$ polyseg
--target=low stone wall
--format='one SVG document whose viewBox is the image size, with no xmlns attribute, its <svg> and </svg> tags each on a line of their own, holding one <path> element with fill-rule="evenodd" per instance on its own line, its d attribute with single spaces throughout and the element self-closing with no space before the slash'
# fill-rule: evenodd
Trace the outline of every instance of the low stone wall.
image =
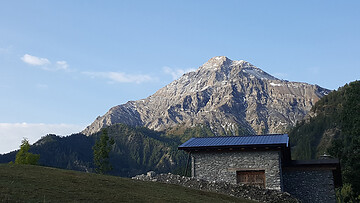
<svg viewBox="0 0 360 203">
<path fill-rule="evenodd" d="M 285 192 L 281 192 L 277 190 L 273 190 L 263 189 L 255 187 L 244 185 L 240 185 L 223 182 L 209 182 L 204 180 L 187 177 L 184 176 L 174 175 L 170 173 L 166 174 L 157 174 L 151 171 L 146 174 L 138 175 L 132 178 L 136 180 L 149 181 L 166 183 L 179 185 L 199 190 L 215 192 L 228 195 L 257 201 L 262 202 L 299 202 L 299 201 Z"/>
</svg>

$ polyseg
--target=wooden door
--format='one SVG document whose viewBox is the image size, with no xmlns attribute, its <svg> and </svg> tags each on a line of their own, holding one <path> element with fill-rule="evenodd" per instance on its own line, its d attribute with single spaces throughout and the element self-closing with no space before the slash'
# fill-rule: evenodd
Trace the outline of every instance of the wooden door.
<svg viewBox="0 0 360 203">
<path fill-rule="evenodd" d="M 261 188 L 265 188 L 265 171 L 263 170 L 249 170 L 245 171 L 237 171 L 237 183 L 260 186 Z"/>
</svg>

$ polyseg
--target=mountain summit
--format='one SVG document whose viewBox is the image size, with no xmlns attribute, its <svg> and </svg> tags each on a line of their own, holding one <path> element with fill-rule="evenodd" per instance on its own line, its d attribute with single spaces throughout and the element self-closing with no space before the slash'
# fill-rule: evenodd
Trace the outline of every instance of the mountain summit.
<svg viewBox="0 0 360 203">
<path fill-rule="evenodd" d="M 258 134 L 271 133 L 282 133 L 290 126 L 294 126 L 296 122 L 302 119 L 316 102 L 331 91 L 315 85 L 304 83 L 281 80 L 271 75 L 243 60 L 234 61 L 224 56 L 218 56 L 212 58 L 195 71 L 187 73 L 159 90 L 148 98 L 136 101 L 130 101 L 124 104 L 113 107 L 104 115 L 98 118 L 81 133 L 88 135 L 98 132 L 102 128 L 117 123 L 122 123 L 133 126 L 144 126 L 156 130 L 165 130 L 180 125 L 187 127 L 193 127 L 199 124 L 208 126 L 216 135 L 250 133 Z"/>
</svg>

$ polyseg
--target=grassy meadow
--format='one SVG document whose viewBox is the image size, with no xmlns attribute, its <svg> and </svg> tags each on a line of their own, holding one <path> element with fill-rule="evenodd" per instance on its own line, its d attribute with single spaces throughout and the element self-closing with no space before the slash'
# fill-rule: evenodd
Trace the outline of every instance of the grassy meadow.
<svg viewBox="0 0 360 203">
<path fill-rule="evenodd" d="M 215 193 L 196 190 L 180 186 L 153 182 L 148 182 L 138 181 L 126 178 L 73 171 L 39 166 L 7 164 L 0 164 L 0 202 L 245 202 L 253 202 L 250 201 Z"/>
</svg>

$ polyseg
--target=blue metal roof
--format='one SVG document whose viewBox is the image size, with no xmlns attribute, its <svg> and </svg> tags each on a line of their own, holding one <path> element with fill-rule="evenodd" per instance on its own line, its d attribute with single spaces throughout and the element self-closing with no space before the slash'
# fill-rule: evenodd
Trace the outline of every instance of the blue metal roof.
<svg viewBox="0 0 360 203">
<path fill-rule="evenodd" d="M 262 145 L 286 145 L 288 148 L 289 138 L 287 134 L 272 134 L 270 135 L 262 135 L 240 136 L 224 136 L 210 137 L 206 137 L 192 138 L 187 141 L 178 147 L 180 149 L 203 148 L 210 147 L 208 148 L 221 147 L 239 147 L 243 146 Z"/>
</svg>

